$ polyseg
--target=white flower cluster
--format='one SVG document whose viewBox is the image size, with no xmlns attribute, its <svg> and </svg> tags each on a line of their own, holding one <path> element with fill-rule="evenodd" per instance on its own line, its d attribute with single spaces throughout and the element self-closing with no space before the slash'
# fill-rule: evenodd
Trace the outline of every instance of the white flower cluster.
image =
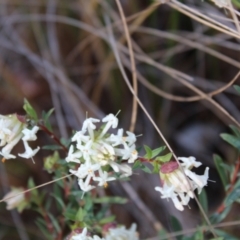
<svg viewBox="0 0 240 240">
<path fill-rule="evenodd" d="M 111 128 L 115 129 L 118 125 L 118 118 L 111 113 L 102 119 L 103 125 L 97 131 L 96 123 L 100 122 L 100 119 L 89 118 L 84 121 L 81 131 L 76 132 L 72 139 L 75 144 L 70 146 L 69 152 L 66 161 L 69 162 L 73 162 L 81 164 L 78 170 L 71 170 L 69 171 L 79 178 L 79 186 L 85 193 L 96 187 L 89 184 L 93 180 L 98 183 L 98 186 L 107 186 L 107 182 L 117 179 L 104 170 L 103 166 L 111 166 L 113 171 L 120 174 L 120 177 L 127 177 L 132 174 L 132 170 L 130 166 L 121 163 L 122 160 L 128 160 L 128 163 L 134 163 L 138 156 L 135 145 L 136 138 L 135 134 L 127 131 L 127 136 L 122 135 L 124 134 L 123 129 L 118 129 L 117 134 L 109 134 L 108 131 Z M 117 162 L 118 159 L 120 163 Z"/>
<path fill-rule="evenodd" d="M 179 167 L 178 163 L 171 161 L 166 163 L 161 166 L 160 173 L 160 177 L 163 183 L 163 187 L 155 187 L 155 190 L 160 192 L 162 194 L 161 198 L 173 199 L 172 200 L 175 206 L 178 210 L 183 211 L 184 209 L 183 205 L 188 205 L 190 198 L 194 198 L 193 190 L 197 189 L 199 195 L 203 187 L 207 185 L 209 174 L 209 169 L 210 168 L 206 167 L 204 175 L 200 176 L 191 171 L 192 167 L 198 167 L 203 164 L 197 161 L 193 156 L 188 158 L 184 157 L 180 157 L 178 158 L 181 163 L 182 171 Z M 184 172 L 183 174 L 182 169 Z"/>
<path fill-rule="evenodd" d="M 123 226 L 116 228 L 110 228 L 106 234 L 107 235 L 103 238 L 99 238 L 101 237 L 95 235 L 92 237 L 87 235 L 87 230 L 85 227 L 82 232 L 83 233 L 77 234 L 79 235 L 72 236 L 70 240 L 137 240 L 139 239 L 138 234 L 136 231 L 136 224 L 131 224 L 133 225 L 129 228 L 131 229 L 126 229 L 125 226 Z"/>
<path fill-rule="evenodd" d="M 10 115 L 6 116 L 0 115 L 0 147 L 3 147 L 0 153 L 3 157 L 3 159 L 12 159 L 17 157 L 11 153 L 12 150 L 15 145 L 22 139 L 25 148 L 25 152 L 21 154 L 17 154 L 21 157 L 24 158 L 31 158 L 38 152 L 40 148 L 33 149 L 28 145 L 28 141 L 35 141 L 37 137 L 36 138 L 36 134 L 39 128 L 35 125 L 32 129 L 28 129 L 26 124 L 22 121 L 21 120 L 22 117 L 17 115 L 18 114 L 12 114 L 14 115 Z"/>
</svg>

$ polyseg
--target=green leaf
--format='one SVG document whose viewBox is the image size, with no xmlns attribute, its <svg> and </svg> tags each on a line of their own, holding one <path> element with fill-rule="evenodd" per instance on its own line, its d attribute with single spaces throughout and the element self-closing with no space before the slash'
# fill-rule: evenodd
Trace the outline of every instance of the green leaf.
<svg viewBox="0 0 240 240">
<path fill-rule="evenodd" d="M 166 146 L 162 146 L 162 147 L 157 148 L 153 150 L 152 149 L 152 154 L 151 158 L 154 158 L 158 155 L 164 150 L 165 150 Z"/>
<path fill-rule="evenodd" d="M 28 116 L 32 118 L 33 120 L 37 121 L 38 117 L 37 119 L 37 114 L 35 110 L 34 109 L 27 100 L 28 99 L 24 99 L 24 103 L 23 108 L 26 112 Z"/>
<path fill-rule="evenodd" d="M 116 217 L 113 215 L 111 216 L 110 216 L 103 218 L 99 221 L 99 224 L 103 225 L 104 224 L 109 223 L 114 221 Z"/>
<path fill-rule="evenodd" d="M 213 157 L 215 165 L 220 176 L 222 183 L 225 189 L 228 183 L 228 179 L 227 175 L 226 170 L 224 167 L 224 164 L 222 158 L 218 155 L 214 154 Z"/>
<path fill-rule="evenodd" d="M 220 213 L 214 213 L 210 218 L 211 223 L 214 224 L 218 223 L 224 220 L 230 211 L 232 206 L 231 204 L 230 206 L 226 207 L 223 212 L 219 214 Z"/>
<path fill-rule="evenodd" d="M 105 203 L 114 204 L 124 204 L 128 202 L 128 199 L 127 198 L 119 197 L 104 197 L 100 198 L 96 198 L 92 201 L 95 203 L 101 204 Z"/>
<path fill-rule="evenodd" d="M 54 111 L 54 108 L 50 109 L 47 113 L 43 111 L 42 116 L 43 122 L 44 120 L 44 125 L 48 130 L 52 131 L 52 129 L 51 125 L 49 121 L 49 118 Z"/>
<path fill-rule="evenodd" d="M 222 133 L 224 134 L 220 134 L 221 138 L 227 142 L 231 145 L 239 150 L 240 150 L 240 139 L 230 134 Z"/>
<path fill-rule="evenodd" d="M 239 128 L 238 128 L 233 125 L 229 125 L 229 126 L 231 129 L 235 134 L 239 139 L 240 137 L 240 132 Z"/>
<path fill-rule="evenodd" d="M 43 146 L 42 149 L 47 150 L 52 150 L 53 151 L 62 149 L 62 147 L 58 145 L 45 145 L 47 146 Z"/>
<path fill-rule="evenodd" d="M 82 222 L 87 213 L 83 208 L 79 208 L 79 209 L 75 217 L 75 220 L 81 222 Z"/>
<path fill-rule="evenodd" d="M 48 213 L 49 218 L 50 218 L 53 225 L 58 233 L 61 232 L 61 229 L 59 224 L 57 220 L 52 214 Z"/>
<path fill-rule="evenodd" d="M 38 227 L 45 236 L 47 238 L 45 239 L 52 240 L 54 239 L 54 236 L 53 235 L 49 233 L 48 229 L 47 229 L 45 221 L 41 218 L 38 218 L 35 222 Z"/>
<path fill-rule="evenodd" d="M 205 189 L 202 189 L 202 190 L 198 197 L 199 199 L 199 201 L 201 205 L 206 213 L 208 212 L 208 204 L 207 197 Z"/>
<path fill-rule="evenodd" d="M 234 188 L 231 193 L 227 196 L 224 202 L 225 202 L 225 206 L 229 206 L 230 205 L 234 202 L 239 200 L 240 198 L 240 187 L 236 188 Z"/>
<path fill-rule="evenodd" d="M 76 211 L 74 209 L 73 210 L 71 206 L 68 206 L 66 210 L 63 214 L 66 218 L 66 219 L 71 220 L 75 222 L 76 218 Z"/>
<path fill-rule="evenodd" d="M 224 238 L 222 237 L 218 237 L 214 238 L 209 239 L 211 240 L 224 240 Z"/>
<path fill-rule="evenodd" d="M 51 194 L 53 198 L 57 201 L 58 205 L 59 207 L 60 205 L 60 209 L 58 210 L 63 210 L 65 207 L 64 200 L 63 202 L 62 197 L 57 196 L 53 194 Z M 56 186 L 58 186 L 57 184 Z"/>
<path fill-rule="evenodd" d="M 204 231 L 199 227 L 198 227 L 195 233 L 191 236 L 184 236 L 180 239 L 183 240 L 205 240 L 206 238 L 204 236 Z"/>
<path fill-rule="evenodd" d="M 204 236 L 203 231 L 199 229 L 194 235 L 194 240 L 205 240 Z"/>
<path fill-rule="evenodd" d="M 32 191 L 31 189 L 30 195 L 31 198 L 30 199 L 31 202 L 36 202 L 34 203 L 39 204 L 42 199 L 40 199 L 40 197 L 38 193 L 38 190 L 37 189 L 33 189 Z M 28 180 L 27 187 L 28 185 L 28 189 L 30 189 L 34 188 L 35 186 L 35 184 L 32 177 L 31 176 Z"/>
<path fill-rule="evenodd" d="M 239 0 L 232 0 L 233 4 L 238 8 L 240 8 L 240 4 Z"/>
<path fill-rule="evenodd" d="M 154 161 L 153 164 L 154 170 L 153 168 L 153 173 L 159 173 L 160 171 L 160 169 L 161 165 L 156 161 Z"/>
<path fill-rule="evenodd" d="M 141 170 L 147 173 L 152 173 L 152 170 L 148 168 L 148 167 L 143 164 L 142 163 L 140 167 L 141 169 Z"/>
<path fill-rule="evenodd" d="M 168 233 L 165 229 L 161 229 L 158 233 L 158 235 L 160 238 L 161 239 L 167 239 L 168 237 L 167 238 L 168 234 Z"/>
<path fill-rule="evenodd" d="M 240 94 L 240 86 L 236 85 L 233 85 L 233 86 L 238 93 Z"/>
<path fill-rule="evenodd" d="M 151 169 L 150 169 L 142 163 L 140 162 L 142 161 L 139 160 L 135 161 L 135 162 L 132 168 L 133 170 L 140 169 L 145 172 L 150 173 L 152 173 Z"/>
<path fill-rule="evenodd" d="M 221 230 L 215 228 L 215 230 L 216 234 L 220 237 L 223 237 L 221 238 L 219 239 L 228 240 L 239 240 L 239 238 L 233 236 Z M 216 240 L 218 238 L 214 239 Z"/>
<path fill-rule="evenodd" d="M 167 155 L 157 157 L 156 160 L 164 163 L 170 161 L 172 157 L 172 153 L 170 153 L 166 154 Z"/>
<path fill-rule="evenodd" d="M 135 161 L 132 167 L 132 170 L 135 170 L 140 168 L 142 163 L 140 162 L 142 161 L 138 160 L 136 161 Z"/>
<path fill-rule="evenodd" d="M 61 138 L 60 141 L 64 146 L 68 148 L 71 143 L 71 138 L 69 139 Z"/>
<path fill-rule="evenodd" d="M 144 145 L 144 150 L 145 148 L 146 154 L 145 153 L 144 158 L 151 159 L 152 157 L 152 152 L 151 148 L 147 147 L 149 146 Z"/>
<path fill-rule="evenodd" d="M 176 217 L 172 216 L 170 218 L 171 225 L 173 229 L 175 232 L 182 231 L 182 227 L 180 223 Z M 176 236 L 176 238 L 177 240 L 181 240 L 181 236 Z"/>
</svg>

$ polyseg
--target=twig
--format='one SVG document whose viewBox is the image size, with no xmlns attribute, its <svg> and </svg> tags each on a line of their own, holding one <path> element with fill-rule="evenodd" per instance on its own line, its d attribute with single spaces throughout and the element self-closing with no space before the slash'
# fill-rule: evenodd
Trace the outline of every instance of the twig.
<svg viewBox="0 0 240 240">
<path fill-rule="evenodd" d="M 49 130 L 43 125 L 39 123 L 38 126 L 53 139 L 65 152 L 68 152 L 68 150 L 61 142 L 55 134 Z"/>
<path fill-rule="evenodd" d="M 240 168 L 240 157 L 239 157 L 234 169 L 233 175 L 231 180 L 229 189 L 227 190 L 226 195 L 229 195 L 232 191 L 234 188 L 234 184 L 235 184 L 238 177 L 238 173 Z M 226 207 L 224 203 L 222 203 L 218 208 L 216 212 L 220 214 L 222 212 L 223 212 Z"/>
<path fill-rule="evenodd" d="M 138 108 L 136 97 L 138 94 L 137 84 L 136 65 L 134 57 L 133 49 L 128 27 L 126 22 L 126 18 L 123 11 L 121 4 L 119 0 L 115 0 L 117 4 L 120 14 L 123 24 L 127 42 L 129 50 L 129 54 L 130 58 L 132 75 L 133 83 L 133 89 L 135 93 L 135 95 L 133 95 L 133 102 L 132 113 L 130 129 L 128 129 L 132 132 L 134 131 L 136 122 L 137 114 L 137 106 Z"/>
</svg>

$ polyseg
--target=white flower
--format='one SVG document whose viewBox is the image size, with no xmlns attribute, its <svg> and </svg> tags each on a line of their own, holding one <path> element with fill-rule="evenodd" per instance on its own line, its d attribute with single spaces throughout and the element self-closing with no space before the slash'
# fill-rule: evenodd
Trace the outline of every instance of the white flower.
<svg viewBox="0 0 240 240">
<path fill-rule="evenodd" d="M 106 141 L 108 141 L 112 143 L 112 146 L 116 146 L 122 144 L 123 144 L 124 140 L 123 133 L 123 129 L 118 129 L 117 135 L 113 134 L 111 134 L 109 138 L 106 139 Z"/>
<path fill-rule="evenodd" d="M 90 184 L 91 178 L 94 176 L 93 173 L 89 173 L 91 174 L 88 174 L 84 182 L 83 179 L 79 179 L 78 183 L 80 187 L 83 192 L 87 192 L 90 191 L 96 187 L 91 185 Z"/>
<path fill-rule="evenodd" d="M 93 143 L 92 140 L 89 140 L 85 145 L 79 146 L 78 147 L 78 148 L 81 152 L 85 161 L 90 161 L 91 157 L 92 155 L 93 157 L 96 153 L 96 152 L 92 147 Z"/>
<path fill-rule="evenodd" d="M 36 154 L 40 149 L 40 147 L 38 147 L 35 149 L 34 150 L 29 146 L 27 141 L 23 141 L 25 149 L 25 152 L 21 154 L 18 154 L 20 157 L 28 159 L 29 158 L 31 158 L 36 155 Z"/>
<path fill-rule="evenodd" d="M 190 198 L 194 198 L 193 190 L 198 189 L 198 193 L 200 193 L 203 187 L 207 185 L 208 175 L 209 170 L 208 166 L 205 170 L 204 175 L 200 176 L 189 170 L 193 167 L 198 167 L 202 164 L 196 161 L 194 157 L 184 158 L 182 157 L 177 159 L 180 159 L 181 169 L 176 161 L 171 161 L 163 164 L 160 169 L 160 177 L 163 183 L 163 187 L 155 187 L 155 190 L 161 192 L 161 198 L 173 199 L 172 200 L 175 206 L 178 210 L 183 211 L 184 209 L 183 205 L 188 205 Z"/>
<path fill-rule="evenodd" d="M 198 194 L 200 194 L 202 190 L 203 187 L 207 185 L 207 183 L 209 176 L 209 169 L 207 166 L 205 169 L 204 175 L 200 176 L 194 173 L 189 170 L 188 169 L 184 170 L 185 174 L 194 182 L 192 182 L 195 190 L 196 187 L 198 190 Z"/>
<path fill-rule="evenodd" d="M 94 123 L 99 122 L 101 121 L 98 119 L 93 118 L 89 118 L 85 120 L 83 124 L 82 131 L 83 132 L 85 132 L 87 129 L 90 136 L 92 140 L 93 138 L 94 140 L 94 135 L 93 130 L 97 129 L 96 128 L 96 124 L 95 126 Z"/>
<path fill-rule="evenodd" d="M 138 155 L 138 151 L 137 153 L 136 148 L 134 144 L 133 145 L 129 147 L 126 143 L 123 143 L 124 147 L 123 149 L 115 148 L 115 151 L 116 155 L 122 157 L 122 159 L 129 159 L 128 162 L 131 163 L 135 163 L 133 162 L 137 159 Z"/>
<path fill-rule="evenodd" d="M 182 161 L 181 166 L 182 166 L 187 169 L 191 169 L 192 167 L 196 167 L 196 168 L 202 165 L 202 163 L 197 161 L 196 162 L 196 158 L 191 156 L 190 157 L 186 158 L 188 157 L 178 157 L 178 160 Z"/>
<path fill-rule="evenodd" d="M 125 136 L 125 141 L 129 143 L 129 145 L 131 145 L 136 142 L 136 135 L 134 133 L 127 131 L 126 132 L 128 136 L 126 138 Z"/>
<path fill-rule="evenodd" d="M 15 145 L 19 142 L 22 136 L 22 134 L 18 134 L 13 140 L 8 142 L 6 146 L 2 148 L 2 152 L 1 150 L 0 154 L 1 155 L 5 158 L 3 159 L 9 159 L 16 158 L 16 156 L 11 154 L 10 153 Z"/>
<path fill-rule="evenodd" d="M 23 135 L 22 130 L 25 126 L 25 124 L 21 122 L 16 114 L 5 116 L 0 115 L 0 144 L 3 148 L 0 154 L 1 155 L 6 159 L 16 158 L 16 156 L 15 156 L 10 153 L 14 146 L 19 142 Z"/>
<path fill-rule="evenodd" d="M 25 201 L 25 197 L 23 193 L 21 193 L 25 190 L 22 188 L 13 188 L 12 190 L 3 197 L 3 201 L 5 201 L 7 205 L 7 210 L 10 210 L 18 207 Z"/>
<path fill-rule="evenodd" d="M 103 240 L 105 239 L 98 237 L 100 236 L 95 235 L 92 237 L 88 236 L 87 233 L 87 228 L 84 228 L 82 232 L 82 233 L 76 235 L 71 237 L 70 240 Z"/>
<path fill-rule="evenodd" d="M 128 177 L 132 175 L 132 168 L 126 164 L 119 164 L 115 162 L 110 162 L 109 164 L 113 169 L 114 171 L 118 173 L 119 172 L 123 173 L 119 176 L 123 178 L 124 177 Z"/>
<path fill-rule="evenodd" d="M 139 239 L 138 234 L 136 231 L 136 224 L 131 224 L 133 225 L 129 228 L 131 229 L 126 229 L 125 226 L 123 226 L 116 228 L 109 228 L 109 232 L 107 234 L 105 238 L 107 240 L 137 240 Z"/>
<path fill-rule="evenodd" d="M 106 124 L 100 135 L 100 137 L 104 136 L 107 131 L 108 131 L 110 127 L 115 128 L 118 126 L 118 118 L 112 114 L 110 114 L 108 115 L 102 119 L 102 122 L 106 122 Z"/>
<path fill-rule="evenodd" d="M 98 182 L 98 186 L 102 186 L 106 187 L 107 186 L 107 182 L 110 181 L 116 180 L 116 178 L 114 177 L 110 177 L 108 176 L 108 172 L 104 171 L 100 168 L 98 171 L 99 175 L 98 177 L 94 176 L 93 179 L 93 180 Z"/>
<path fill-rule="evenodd" d="M 162 194 L 161 198 L 173 199 L 172 200 L 175 206 L 178 210 L 182 211 L 184 210 L 183 205 L 187 205 L 187 203 L 189 202 L 189 198 L 188 194 L 188 201 L 186 201 L 187 198 L 183 198 L 185 197 L 181 195 L 182 196 L 184 201 L 181 202 L 178 197 L 178 193 L 177 195 L 174 191 L 175 190 L 174 186 L 172 186 L 170 187 L 165 184 L 164 183 L 163 188 L 159 187 L 155 187 L 155 190 L 160 192 Z"/>
<path fill-rule="evenodd" d="M 78 151 L 74 152 L 74 147 L 75 146 L 71 145 L 69 150 L 68 155 L 66 158 L 66 161 L 69 162 L 73 162 L 80 163 L 80 159 L 78 159 L 82 156 L 82 152 L 80 151 Z"/>
<path fill-rule="evenodd" d="M 25 120 L 23 117 L 16 114 L 5 116 L 0 115 L 0 146 L 4 148 L 0 151 L 0 155 L 2 155 L 4 159 L 8 159 L 15 158 L 17 157 L 11 153 L 12 150 L 17 143 L 22 139 L 26 150 L 26 152 L 18 155 L 26 158 L 30 158 L 34 156 L 38 151 L 39 147 L 37 149 L 33 150 L 28 146 L 27 141 L 33 141 L 37 139 L 36 134 L 40 127 L 34 126 L 31 130 L 26 127 Z"/>
<path fill-rule="evenodd" d="M 8 137 L 11 133 L 11 130 L 7 127 L 9 127 L 10 121 L 8 121 L 8 118 L 4 116 L 0 115 L 0 137 L 1 143 L 0 141 L 0 146 L 4 146 L 8 141 Z"/>
<path fill-rule="evenodd" d="M 129 160 L 128 158 L 128 163 L 134 163 L 135 161 L 138 157 L 138 153 L 134 148 L 131 153 Z"/>
<path fill-rule="evenodd" d="M 83 142 L 84 143 L 85 143 L 89 141 L 90 139 L 90 137 L 85 135 L 84 135 L 86 131 L 79 131 L 77 132 L 76 132 L 74 136 L 72 138 L 72 142 L 76 141 L 78 146 L 81 146 Z"/>
<path fill-rule="evenodd" d="M 89 162 L 88 162 L 81 164 L 81 165 L 76 172 L 74 169 L 69 171 L 78 177 L 78 178 L 82 179 L 86 177 L 86 176 L 90 174 L 95 174 L 93 173 L 101 168 L 100 164 L 96 163 L 98 164 L 92 164 Z"/>
<path fill-rule="evenodd" d="M 35 141 L 37 138 L 36 134 L 39 129 L 39 127 L 38 126 L 34 126 L 31 130 L 26 128 L 22 130 L 22 132 L 24 135 L 25 136 L 21 139 L 24 141 Z"/>
</svg>

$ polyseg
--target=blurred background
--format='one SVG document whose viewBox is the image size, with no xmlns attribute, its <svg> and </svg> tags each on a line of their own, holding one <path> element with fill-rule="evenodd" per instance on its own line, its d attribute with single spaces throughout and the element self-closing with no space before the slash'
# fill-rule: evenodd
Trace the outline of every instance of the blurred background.
<svg viewBox="0 0 240 240">
<path fill-rule="evenodd" d="M 228 124 L 235 124 L 233 120 L 217 106 L 222 106 L 236 121 L 240 120 L 239 97 L 232 86 L 224 87 L 237 75 L 239 67 L 240 49 L 237 25 L 230 11 L 219 8 L 212 2 L 187 0 L 181 3 L 174 0 L 165 2 L 155 1 L 129 1 L 120 1 L 123 8 L 131 38 L 136 68 L 138 96 L 172 147 L 177 156 L 194 156 L 204 164 L 197 173 L 202 175 L 206 166 L 210 166 L 210 179 L 214 181 L 209 183 L 206 189 L 209 203 L 209 214 L 216 210 L 224 196 L 224 191 L 213 161 L 213 154 L 217 153 L 228 163 L 233 163 L 236 159 L 236 152 L 219 138 L 219 133 L 228 132 Z M 23 114 L 23 98 L 27 99 L 39 113 L 54 108 L 56 113 L 50 118 L 56 135 L 66 139 L 70 137 L 73 129 L 79 130 L 86 116 L 101 118 L 106 114 L 121 111 L 119 115 L 120 126 L 129 129 L 133 111 L 133 97 L 125 82 L 115 58 L 113 49 L 117 50 L 131 85 L 133 78 L 129 50 L 121 17 L 115 1 L 97 0 L 24 0 L 0 0 L 0 115 L 14 113 Z M 160 184 L 158 176 L 137 173 L 130 182 L 114 183 L 110 184 L 108 194 L 124 196 L 130 199 L 126 206 L 114 206 L 112 210 L 117 216 L 118 222 L 129 226 L 133 222 L 138 223 L 138 230 L 142 239 L 154 237 L 162 227 L 172 232 L 171 216 L 177 217 L 185 230 L 196 226 L 203 220 L 194 201 L 190 205 L 192 209 L 186 209 L 183 213 L 176 210 L 171 202 L 161 198 L 154 188 Z M 1 197 L 9 190 L 10 186 L 25 187 L 30 175 L 38 185 L 51 180 L 51 176 L 43 170 L 43 159 L 49 152 L 41 150 L 35 158 L 36 165 L 30 160 L 17 159 L 0 163 L 1 177 Z M 15 211 L 10 212 L 5 210 L 5 203 L 0 203 L 0 239 L 44 239 L 34 222 L 35 214 L 28 210 L 20 215 Z M 164 144 L 143 111 L 138 107 L 135 129 L 136 135 L 141 135 L 138 139 L 138 146 L 145 144 L 154 148 Z M 43 133 L 39 133 L 38 146 L 53 142 Z M 239 210 L 236 205 L 228 218 L 234 221 Z M 227 229 L 236 235 L 236 228 L 232 227 Z M 41 191 L 51 191 L 51 185 Z M 208 98 L 203 94 L 214 92 Z M 215 101 L 220 105 L 214 105 L 209 98 Z M 116 42 L 113 46 L 111 39 Z M 188 8 L 195 10 L 191 12 Z"/>
</svg>

